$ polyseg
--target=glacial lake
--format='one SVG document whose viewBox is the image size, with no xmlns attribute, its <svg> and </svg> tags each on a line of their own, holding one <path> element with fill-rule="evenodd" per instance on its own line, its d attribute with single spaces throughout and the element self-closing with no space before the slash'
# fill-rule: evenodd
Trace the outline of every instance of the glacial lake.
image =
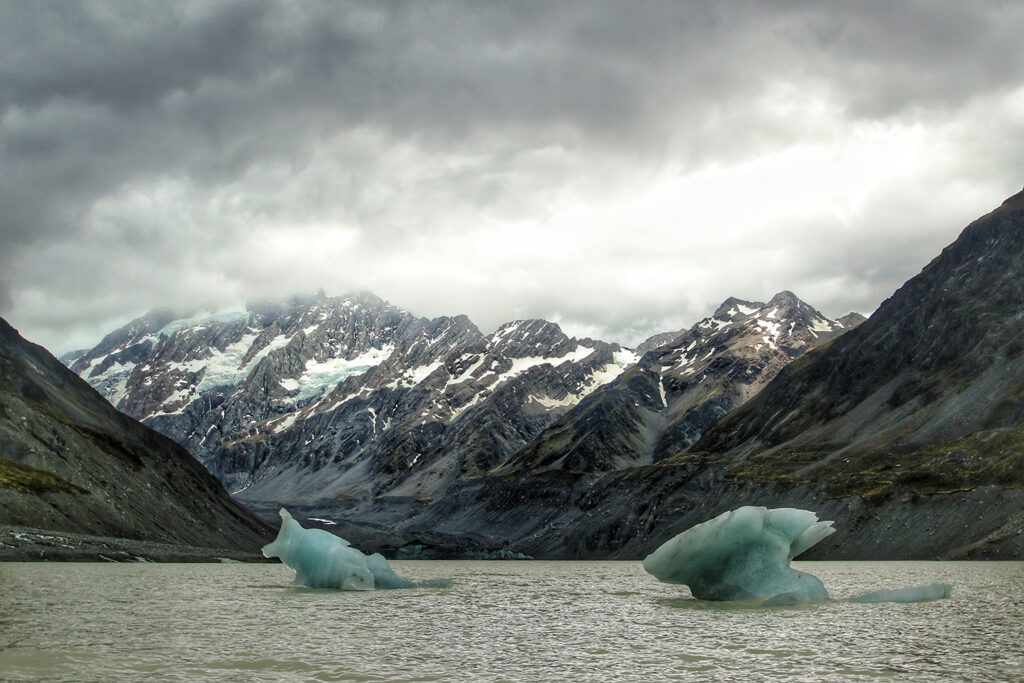
<svg viewBox="0 0 1024 683">
<path fill-rule="evenodd" d="M 281 565 L 200 564 L 0 563 L 0 681 L 17 681 L 729 681 L 1024 680 L 1024 562 L 798 562 L 793 564 L 820 577 L 836 601 L 802 606 L 768 608 L 694 601 L 684 587 L 662 584 L 646 574 L 638 562 L 395 561 L 391 566 L 410 579 L 451 578 L 452 588 L 362 592 L 311 590 L 291 586 L 292 572 Z M 908 586 L 935 581 L 953 584 L 952 599 L 912 604 L 853 604 L 842 599 L 874 589 Z"/>
</svg>

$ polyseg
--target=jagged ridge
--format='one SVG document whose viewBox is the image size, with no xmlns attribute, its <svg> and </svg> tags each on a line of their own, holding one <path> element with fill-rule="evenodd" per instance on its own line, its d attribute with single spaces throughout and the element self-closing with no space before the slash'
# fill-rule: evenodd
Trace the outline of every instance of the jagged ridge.
<svg viewBox="0 0 1024 683">
<path fill-rule="evenodd" d="M 108 395 L 118 407 L 185 445 L 230 488 L 249 500 L 309 501 L 324 497 L 366 498 L 383 494 L 432 497 L 459 478 L 478 476 L 501 463 L 568 409 L 637 360 L 633 353 L 612 343 L 567 337 L 556 324 L 540 320 L 512 321 L 485 337 L 466 316 L 419 319 L 367 293 L 336 298 L 320 297 L 274 305 L 249 306 L 247 311 L 212 317 L 170 321 L 168 314 L 151 314 L 108 336 L 95 350 L 74 356 L 73 368 Z"/>
</svg>

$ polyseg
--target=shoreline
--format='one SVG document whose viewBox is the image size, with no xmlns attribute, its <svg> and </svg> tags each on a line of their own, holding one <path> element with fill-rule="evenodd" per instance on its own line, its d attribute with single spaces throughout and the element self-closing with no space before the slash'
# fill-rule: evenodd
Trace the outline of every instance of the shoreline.
<svg viewBox="0 0 1024 683">
<path fill-rule="evenodd" d="M 249 551 L 230 548 L 211 548 L 165 543 L 136 539 L 101 536 L 12 525 L 0 525 L 0 562 L 198 562 L 202 563 L 231 562 L 257 563 L 276 562 L 263 557 L 259 550 Z"/>
</svg>

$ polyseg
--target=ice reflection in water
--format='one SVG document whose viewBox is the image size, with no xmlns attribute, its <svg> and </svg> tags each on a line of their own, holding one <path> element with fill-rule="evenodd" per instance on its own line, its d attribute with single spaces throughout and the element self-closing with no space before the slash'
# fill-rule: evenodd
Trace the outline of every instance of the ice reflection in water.
<svg viewBox="0 0 1024 683">
<path fill-rule="evenodd" d="M 212 565 L 0 564 L 0 680 L 306 681 L 310 680 L 437 681 L 874 680 L 882 676 L 905 680 L 1020 680 L 1024 675 L 1020 628 L 1024 620 L 1024 563 L 795 563 L 821 578 L 837 602 L 767 609 L 692 600 L 685 588 L 658 583 L 636 562 L 393 562 L 396 571 L 415 580 L 436 576 L 452 577 L 453 588 L 355 593 L 294 588 L 291 571 L 279 565 Z M 852 604 L 843 599 L 872 589 L 910 585 L 933 580 L 955 585 L 951 600 L 913 604 Z"/>
</svg>

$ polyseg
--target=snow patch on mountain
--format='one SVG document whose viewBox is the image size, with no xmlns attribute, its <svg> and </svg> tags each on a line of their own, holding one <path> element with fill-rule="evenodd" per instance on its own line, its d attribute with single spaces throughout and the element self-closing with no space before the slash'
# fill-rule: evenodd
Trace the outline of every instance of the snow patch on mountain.
<svg viewBox="0 0 1024 683">
<path fill-rule="evenodd" d="M 275 424 L 273 431 L 275 433 L 281 433 L 291 428 L 299 417 L 299 412 L 295 412 L 289 414 Z"/>
<path fill-rule="evenodd" d="M 573 406 L 579 402 L 580 398 L 573 394 L 566 394 L 566 396 L 560 399 L 553 398 L 546 396 L 540 396 L 530 395 L 528 399 L 548 409 Z"/>
<path fill-rule="evenodd" d="M 445 390 L 451 385 L 460 384 L 472 378 L 477 369 L 481 367 L 486 357 L 481 355 L 476 361 L 457 376 L 449 378 L 445 386 Z M 467 355 L 465 353 L 463 357 Z"/>
<path fill-rule="evenodd" d="M 816 332 L 832 332 L 834 328 L 833 322 L 824 319 L 816 318 L 810 328 L 812 330 Z M 841 322 L 836 326 L 842 327 Z"/>
<path fill-rule="evenodd" d="M 124 396 L 128 381 L 132 373 L 138 364 L 130 362 L 125 363 L 115 362 L 102 372 L 88 377 L 89 382 L 106 397 L 111 404 L 116 405 Z M 92 364 L 98 366 L 101 360 Z"/>
<path fill-rule="evenodd" d="M 196 398 L 196 393 L 193 386 L 187 385 L 177 390 L 163 401 L 159 410 L 154 413 L 152 417 L 181 414 L 190 402 Z"/>
<path fill-rule="evenodd" d="M 777 343 L 781 327 L 781 323 L 762 319 L 758 319 L 756 322 L 757 327 L 768 333 L 762 337 L 766 345 L 773 349 L 778 349 Z"/>
<path fill-rule="evenodd" d="M 288 391 L 300 390 L 296 400 L 301 401 L 328 392 L 338 385 L 345 378 L 365 372 L 386 360 L 394 351 L 394 345 L 390 344 L 380 348 L 371 349 L 353 359 L 333 358 L 321 362 L 311 359 L 306 361 L 305 370 L 299 378 L 289 380 Z"/>
<path fill-rule="evenodd" d="M 626 370 L 636 364 L 638 357 L 635 353 L 627 349 L 623 349 L 613 353 L 613 362 L 606 364 L 594 372 L 590 377 L 582 392 L 578 394 L 580 400 L 602 386 L 609 384 Z"/>
</svg>

